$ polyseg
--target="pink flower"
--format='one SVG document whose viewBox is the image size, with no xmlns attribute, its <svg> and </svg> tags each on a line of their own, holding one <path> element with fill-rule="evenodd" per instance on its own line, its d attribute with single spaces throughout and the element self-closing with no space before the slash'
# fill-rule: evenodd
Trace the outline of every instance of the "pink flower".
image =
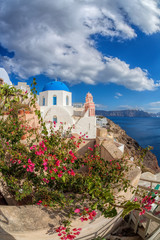
<svg viewBox="0 0 160 240">
<path fill-rule="evenodd" d="M 45 178 L 42 179 L 42 180 L 47 183 L 49 183 L 49 180 Z"/>
<path fill-rule="evenodd" d="M 56 173 L 58 170 L 55 168 L 52 170 Z"/>
<path fill-rule="evenodd" d="M 72 155 L 73 155 L 73 153 L 70 149 L 69 154 Z"/>
<path fill-rule="evenodd" d="M 75 176 L 75 172 L 71 169 L 71 175 L 74 176 Z"/>
<path fill-rule="evenodd" d="M 73 212 L 78 213 L 80 212 L 80 209 L 74 209 L 76 210 Z"/>
<path fill-rule="evenodd" d="M 55 164 L 56 166 L 60 166 L 60 161 L 58 159 Z"/>
<path fill-rule="evenodd" d="M 139 214 L 139 215 L 143 215 L 145 213 L 145 209 L 143 209 Z"/>
<path fill-rule="evenodd" d="M 87 148 L 92 151 L 94 150 L 90 147 Z"/>
<path fill-rule="evenodd" d="M 93 211 L 89 213 L 89 219 L 92 220 L 93 220 L 93 217 L 95 217 L 97 213 L 93 210 Z"/>
<path fill-rule="evenodd" d="M 59 173 L 58 176 L 60 179 L 62 176 L 62 174 Z"/>
<path fill-rule="evenodd" d="M 43 202 L 40 200 L 38 200 L 40 201 L 36 204 L 39 205 Z"/>
<path fill-rule="evenodd" d="M 28 159 L 28 163 L 31 164 L 32 163 L 31 160 L 32 159 Z"/>
<path fill-rule="evenodd" d="M 82 217 L 80 218 L 81 222 L 89 220 L 87 219 L 89 218 Z"/>
<path fill-rule="evenodd" d="M 135 202 L 138 201 L 137 197 L 135 197 L 134 200 Z"/>
<path fill-rule="evenodd" d="M 84 210 L 88 212 L 89 210 L 89 208 L 85 208 Z"/>
<path fill-rule="evenodd" d="M 36 145 L 34 145 L 30 147 L 30 151 L 31 150 L 35 148 L 36 150 Z"/>
</svg>

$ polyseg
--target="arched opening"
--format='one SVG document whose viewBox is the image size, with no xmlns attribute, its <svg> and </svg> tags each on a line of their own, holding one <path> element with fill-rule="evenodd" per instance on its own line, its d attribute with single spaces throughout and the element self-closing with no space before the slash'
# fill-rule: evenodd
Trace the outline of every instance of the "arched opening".
<svg viewBox="0 0 160 240">
<path fill-rule="evenodd" d="M 53 122 L 54 124 L 57 123 L 57 116 L 53 116 Z"/>
<path fill-rule="evenodd" d="M 53 105 L 57 105 L 57 96 L 55 94 L 53 97 Z"/>
<path fill-rule="evenodd" d="M 69 105 L 69 98 L 70 97 L 66 96 L 66 105 Z"/>
<path fill-rule="evenodd" d="M 44 107 L 45 105 L 45 97 L 43 97 L 43 103 L 42 103 Z"/>
</svg>

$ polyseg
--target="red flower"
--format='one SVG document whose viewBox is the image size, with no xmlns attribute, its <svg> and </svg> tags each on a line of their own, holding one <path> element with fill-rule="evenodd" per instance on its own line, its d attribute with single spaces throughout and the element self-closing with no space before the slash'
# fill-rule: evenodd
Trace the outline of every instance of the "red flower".
<svg viewBox="0 0 160 240">
<path fill-rule="evenodd" d="M 63 175 L 59 173 L 58 176 L 60 179 Z"/>
<path fill-rule="evenodd" d="M 55 164 L 56 166 L 60 166 L 60 161 L 58 159 Z"/>
<path fill-rule="evenodd" d="M 90 147 L 87 148 L 92 151 L 94 150 Z"/>
</svg>

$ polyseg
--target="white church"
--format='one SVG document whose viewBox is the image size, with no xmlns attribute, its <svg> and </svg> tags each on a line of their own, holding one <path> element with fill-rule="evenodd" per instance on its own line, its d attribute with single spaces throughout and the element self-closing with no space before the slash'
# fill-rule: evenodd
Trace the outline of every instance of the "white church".
<svg viewBox="0 0 160 240">
<path fill-rule="evenodd" d="M 80 133 L 85 134 L 91 139 L 92 138 L 96 138 L 96 128 L 95 105 L 91 93 L 86 94 L 86 101 L 84 105 L 84 106 L 73 107 L 72 102 L 72 94 L 69 90 L 67 86 L 63 83 L 59 81 L 53 81 L 46 84 L 43 89 L 39 96 L 39 103 L 41 114 L 49 128 L 50 122 L 56 123 L 56 128 L 60 128 L 59 127 L 62 121 L 65 129 L 66 131 L 69 127 L 73 127 L 71 132 L 75 133 L 80 134 Z"/>
<path fill-rule="evenodd" d="M 59 128 L 62 122 L 64 125 L 64 130 L 66 130 L 72 126 L 72 133 L 82 134 L 86 134 L 89 140 L 90 139 L 96 138 L 96 126 L 95 105 L 91 93 L 87 93 L 84 105 L 74 106 L 72 104 L 72 94 L 69 90 L 67 86 L 62 82 L 54 80 L 54 81 L 47 83 L 43 88 L 42 92 L 40 92 L 38 101 L 39 103 L 41 114 L 43 118 L 46 123 L 48 130 L 51 122 L 52 122 L 55 127 L 55 130 Z M 2 68 L 0 68 L 0 84 L 6 83 L 10 85 L 12 84 L 6 71 Z M 23 82 L 19 83 L 14 87 L 29 91 L 29 86 Z"/>
</svg>

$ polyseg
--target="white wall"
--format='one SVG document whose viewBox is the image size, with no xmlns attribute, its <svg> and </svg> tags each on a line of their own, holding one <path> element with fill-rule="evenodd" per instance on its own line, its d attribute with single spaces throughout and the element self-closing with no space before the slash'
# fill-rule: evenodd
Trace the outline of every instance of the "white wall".
<svg viewBox="0 0 160 240">
<path fill-rule="evenodd" d="M 75 130 L 74 128 L 72 132 L 79 134 L 80 134 L 81 131 L 82 133 L 87 135 L 89 139 L 96 138 L 96 117 L 94 116 L 90 117 L 83 117 L 79 119 L 81 120 L 77 121 L 77 123 L 75 125 Z"/>
<path fill-rule="evenodd" d="M 85 113 L 85 109 L 83 108 L 77 108 L 73 107 L 73 114 L 74 116 L 78 116 L 83 117 Z"/>
<path fill-rule="evenodd" d="M 64 126 L 64 130 L 67 130 L 69 126 L 70 127 L 74 125 L 75 125 L 75 128 L 71 131 L 74 133 L 80 134 L 80 132 L 87 135 L 88 137 L 88 139 L 96 138 L 96 118 L 95 116 L 91 117 L 85 116 L 87 117 L 81 117 L 78 121 L 73 119 L 72 114 L 66 109 L 70 107 L 56 106 L 49 107 L 45 106 L 41 106 L 40 108 L 41 114 L 43 118 L 46 123 L 47 128 L 49 129 L 50 124 L 49 121 L 53 122 L 53 117 L 56 116 L 57 118 L 57 122 L 55 130 L 57 130 L 61 124 L 59 123 L 61 122 L 66 123 Z M 72 110 L 73 112 L 73 107 Z"/>
<path fill-rule="evenodd" d="M 53 96 L 57 96 L 57 106 L 66 106 L 66 98 L 68 95 L 69 99 L 69 105 L 67 106 L 72 106 L 72 93 L 70 92 L 57 90 L 55 91 L 48 90 L 50 91 L 45 91 L 40 93 L 39 102 L 40 106 L 43 106 L 43 97 L 45 97 L 45 106 L 53 106 Z"/>
<path fill-rule="evenodd" d="M 120 142 L 120 146 L 118 148 L 123 154 L 124 152 L 124 144 L 121 144 Z"/>
<path fill-rule="evenodd" d="M 71 130 L 73 131 L 71 132 L 80 134 L 80 132 L 85 133 L 87 133 L 89 139 L 90 138 L 96 138 L 96 118 L 95 116 L 91 117 L 89 117 L 89 111 L 83 112 L 84 116 L 79 119 L 78 121 L 73 118 L 72 96 L 72 92 L 62 91 L 45 91 L 40 93 L 39 100 L 40 110 L 42 114 L 43 118 L 47 123 L 47 128 L 49 128 L 49 121 L 53 122 L 53 117 L 56 116 L 57 120 L 56 129 L 58 129 L 60 125 L 60 122 L 66 123 L 64 127 L 67 131 L 67 128 L 73 126 L 74 123 L 76 128 Z M 53 105 L 53 96 L 56 95 L 57 97 L 57 105 Z M 66 104 L 66 96 L 69 96 L 69 104 L 67 107 Z M 43 97 L 45 97 L 45 106 L 43 106 Z"/>
<path fill-rule="evenodd" d="M 72 114 L 71 116 L 70 111 L 73 109 L 70 109 L 72 107 L 55 106 L 49 107 L 45 106 L 41 106 L 40 108 L 41 114 L 43 118 L 46 123 L 46 124 L 49 128 L 50 124 L 49 121 L 53 122 L 53 117 L 55 116 L 57 117 L 57 121 L 56 128 L 57 130 L 61 124 L 59 123 L 61 122 L 66 123 L 64 127 L 64 129 L 68 129 L 67 128 L 72 126 L 74 123 L 73 119 L 72 118 Z M 70 110 L 69 112 L 67 109 L 67 108 Z"/>
<path fill-rule="evenodd" d="M 0 80 L 1 78 L 4 82 L 5 83 L 9 84 L 7 85 L 12 85 L 12 82 L 11 82 L 7 72 L 6 72 L 4 68 L 0 68 Z"/>
</svg>

